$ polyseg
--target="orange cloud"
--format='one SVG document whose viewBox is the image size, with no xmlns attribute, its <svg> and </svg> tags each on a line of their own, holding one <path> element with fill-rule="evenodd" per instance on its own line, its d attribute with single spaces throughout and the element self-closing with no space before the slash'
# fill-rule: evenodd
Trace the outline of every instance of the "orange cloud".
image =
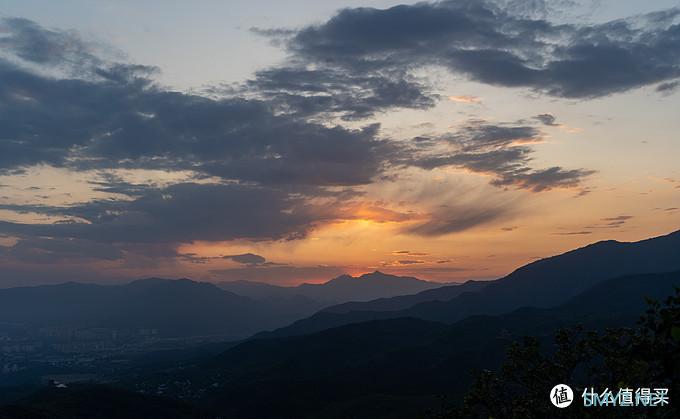
<svg viewBox="0 0 680 419">
<path fill-rule="evenodd" d="M 417 214 L 409 212 L 408 213 L 400 212 L 378 206 L 368 205 L 359 205 L 351 210 L 352 216 L 350 218 L 371 221 L 380 223 L 389 222 L 400 222 L 409 221 L 421 217 Z"/>
<path fill-rule="evenodd" d="M 459 103 L 474 104 L 480 104 L 481 102 L 481 98 L 477 96 L 467 95 L 460 95 L 458 96 L 450 96 L 447 98 L 451 101 Z"/>
</svg>

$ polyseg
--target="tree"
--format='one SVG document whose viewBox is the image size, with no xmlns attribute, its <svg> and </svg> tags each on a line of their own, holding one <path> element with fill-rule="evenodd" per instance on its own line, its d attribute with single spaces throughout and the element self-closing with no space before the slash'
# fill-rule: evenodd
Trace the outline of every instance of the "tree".
<svg viewBox="0 0 680 419">
<path fill-rule="evenodd" d="M 440 418 L 574 418 L 679 418 L 680 412 L 680 288 L 676 288 L 676 292 L 662 303 L 648 300 L 649 308 L 639 320 L 637 327 L 610 329 L 603 332 L 585 331 L 580 327 L 560 330 L 554 335 L 554 345 L 546 351 L 542 349 L 541 338 L 527 337 L 511 346 L 505 363 L 499 372 L 485 370 L 479 373 L 473 386 L 466 395 L 461 406 L 451 407 L 433 417 Z M 591 387 L 598 393 L 608 389 L 616 395 L 620 389 L 655 388 L 667 388 L 670 401 L 667 406 L 637 407 L 608 406 L 604 407 L 583 407 L 582 393 Z M 574 401 L 568 408 L 558 409 L 549 400 L 550 389 L 563 382 L 574 390 Z"/>
</svg>

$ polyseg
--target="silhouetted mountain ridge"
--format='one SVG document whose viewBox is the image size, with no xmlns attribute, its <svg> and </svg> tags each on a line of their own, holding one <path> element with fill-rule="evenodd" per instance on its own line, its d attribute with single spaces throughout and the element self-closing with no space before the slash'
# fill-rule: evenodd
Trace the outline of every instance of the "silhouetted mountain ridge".
<svg viewBox="0 0 680 419">
<path fill-rule="evenodd" d="M 403 295 L 407 295 L 434 288 L 438 288 L 448 284 L 427 281 L 412 277 L 397 276 L 376 271 L 356 277 L 345 274 L 332 279 L 324 283 L 317 284 L 307 283 L 292 287 L 285 287 L 249 281 L 242 281 L 222 282 L 217 285 L 221 288 L 242 295 L 261 300 L 289 299 L 295 297 L 304 297 L 317 302 L 320 308 L 330 305 L 352 301 L 367 301 L 379 298 L 384 298 Z"/>
<path fill-rule="evenodd" d="M 293 288 L 296 292 L 284 294 L 279 298 L 254 298 L 238 295 L 210 283 L 194 281 L 186 278 L 179 279 L 147 278 L 120 285 L 103 285 L 73 282 L 51 285 L 0 289 L 0 318 L 3 325 L 30 328 L 105 328 L 136 331 L 147 329 L 161 337 L 180 337 L 214 335 L 242 338 L 259 331 L 283 326 L 313 313 L 329 304 L 321 301 L 345 301 L 359 296 L 390 295 L 439 286 L 438 284 L 407 277 L 399 277 L 376 272 L 358 277 L 342 276 L 319 285 L 309 284 Z M 286 289 L 257 283 L 258 288 Z"/>
<path fill-rule="evenodd" d="M 403 314 L 426 319 L 449 322 L 455 321 L 474 314 L 500 314 L 523 306 L 542 307 L 550 307 L 565 302 L 571 297 L 611 278 L 629 275 L 675 271 L 680 269 L 680 230 L 667 235 L 635 242 L 602 241 L 552 257 L 533 262 L 490 284 L 478 293 L 466 293 L 448 302 L 434 302 L 418 304 L 407 310 Z"/>
<path fill-rule="evenodd" d="M 335 309 L 331 308 L 278 330 L 257 334 L 258 338 L 306 334 L 332 327 L 369 320 L 404 317 L 413 317 L 427 320 L 451 323 L 472 315 L 483 314 L 499 314 L 523 307 L 549 307 L 563 303 L 573 296 L 609 278 L 626 275 L 675 271 L 680 269 L 680 231 L 667 235 L 635 242 L 602 241 L 552 257 L 536 261 L 521 267 L 505 277 L 488 283 L 480 289 L 465 290 L 448 300 L 421 301 L 406 299 L 406 303 L 413 301 L 417 303 L 408 308 L 399 307 L 399 303 L 394 303 L 399 309 L 388 311 L 377 309 L 373 310 L 370 305 L 352 305 L 356 310 Z M 447 286 L 443 292 L 450 291 Z M 383 301 L 381 305 L 390 305 Z"/>
<path fill-rule="evenodd" d="M 326 313 L 346 313 L 354 311 L 391 311 L 395 310 L 406 309 L 420 302 L 437 301 L 447 301 L 465 292 L 473 292 L 479 290 L 488 284 L 491 281 L 477 281 L 472 280 L 459 284 L 446 285 L 438 288 L 429 289 L 415 294 L 392 297 L 388 297 L 362 302 L 349 302 L 336 305 L 321 310 Z"/>
</svg>

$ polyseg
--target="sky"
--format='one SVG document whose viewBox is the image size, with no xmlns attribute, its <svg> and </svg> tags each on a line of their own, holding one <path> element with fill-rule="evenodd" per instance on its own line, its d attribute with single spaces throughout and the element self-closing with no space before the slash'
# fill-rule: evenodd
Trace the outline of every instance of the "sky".
<svg viewBox="0 0 680 419">
<path fill-rule="evenodd" d="M 112 283 L 153 276 L 211 281 L 252 280 L 282 285 L 324 281 L 344 273 L 357 275 L 375 270 L 443 282 L 498 278 L 527 263 L 601 240 L 635 241 L 680 229 L 680 119 L 680 7 L 677 1 L 511 0 L 456 0 L 433 2 L 364 1 L 72 1 L 6 0 L 0 4 L 0 287 L 79 281 Z"/>
</svg>

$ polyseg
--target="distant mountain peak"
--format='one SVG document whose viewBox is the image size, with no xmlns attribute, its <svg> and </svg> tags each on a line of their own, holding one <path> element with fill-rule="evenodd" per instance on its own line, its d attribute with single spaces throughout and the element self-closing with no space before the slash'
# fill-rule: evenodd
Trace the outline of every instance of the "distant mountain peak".
<svg viewBox="0 0 680 419">
<path fill-rule="evenodd" d="M 415 281 L 424 283 L 429 282 L 415 277 L 407 276 L 402 276 L 386 273 L 377 270 L 373 272 L 361 275 L 360 278 L 366 280 L 383 280 L 387 279 L 397 281 L 406 281 L 415 282 Z"/>
<path fill-rule="evenodd" d="M 368 280 L 386 278 L 398 278 L 398 276 L 384 273 L 380 271 L 376 270 L 376 271 L 370 273 L 362 274 L 359 278 L 364 280 Z"/>
<path fill-rule="evenodd" d="M 356 277 L 348 274 L 344 274 L 337 277 L 326 282 L 325 285 L 349 282 L 349 281 L 360 282 L 367 282 L 372 281 L 389 279 L 398 280 L 413 280 L 425 282 L 416 278 L 410 277 L 405 277 L 389 274 L 377 270 L 373 272 L 366 273 Z"/>
</svg>

